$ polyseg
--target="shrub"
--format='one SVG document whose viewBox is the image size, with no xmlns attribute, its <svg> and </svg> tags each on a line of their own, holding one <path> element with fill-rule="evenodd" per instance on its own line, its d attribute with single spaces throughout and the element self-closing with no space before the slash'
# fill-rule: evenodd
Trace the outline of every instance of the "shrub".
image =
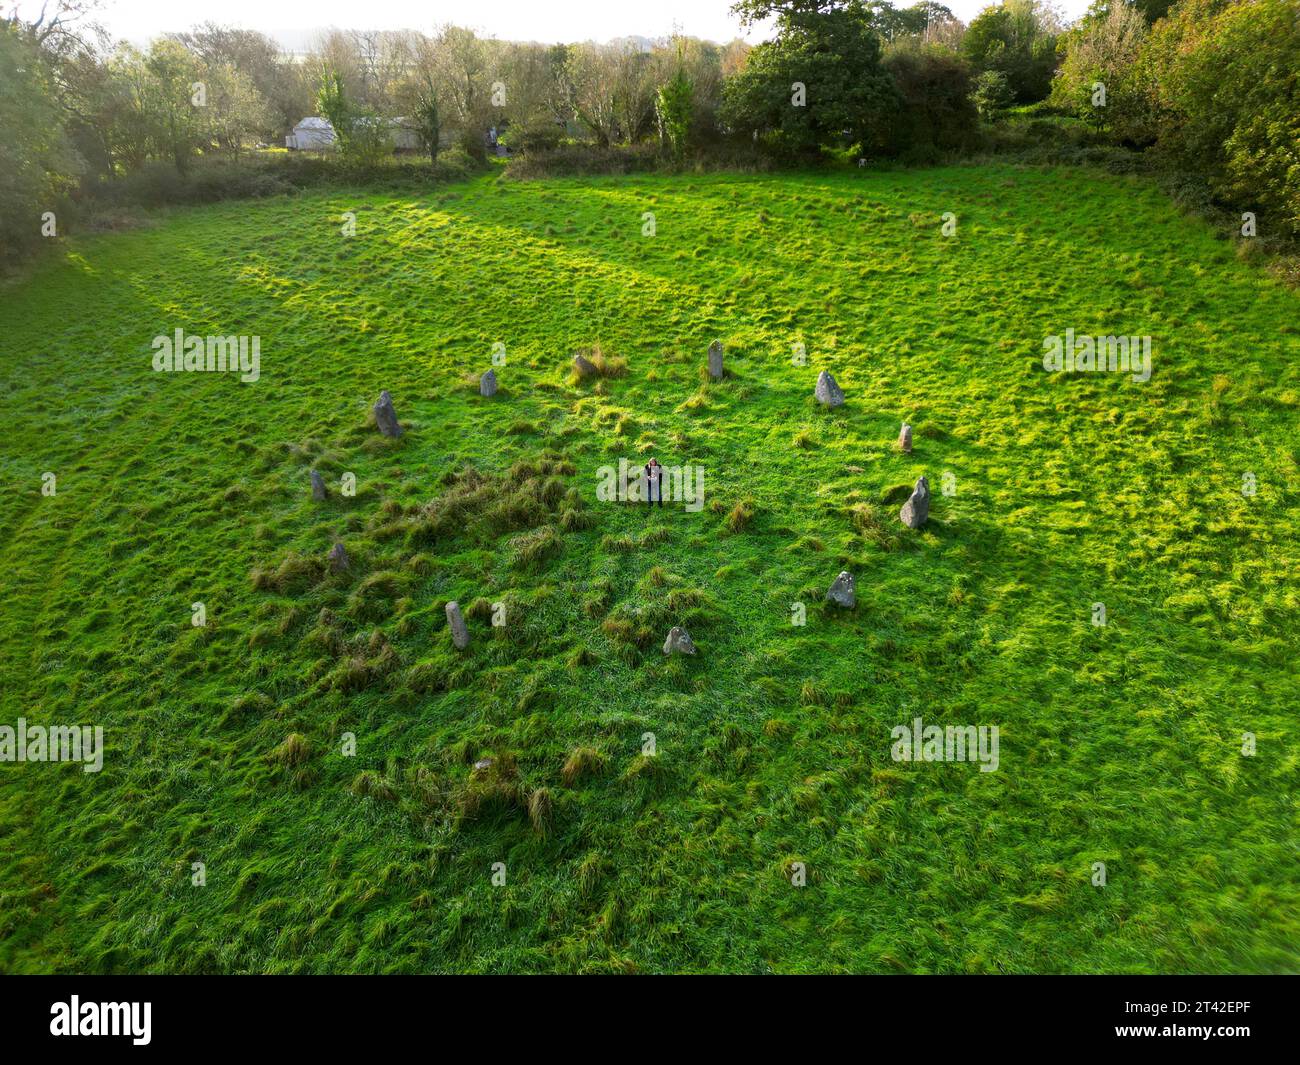
<svg viewBox="0 0 1300 1065">
<path fill-rule="evenodd" d="M 1012 103 L 1013 94 L 1004 72 L 989 69 L 980 74 L 976 81 L 972 97 L 972 101 L 981 118 L 989 122 Z"/>
<path fill-rule="evenodd" d="M 1158 151 L 1178 165 L 1204 175 L 1214 195 L 1237 211 L 1256 210 L 1278 230 L 1300 237 L 1300 167 L 1295 158 L 1300 139 L 1300 27 L 1293 0 L 1185 0 L 1154 26 L 1138 58 L 1133 79 L 1145 96 L 1145 111 L 1135 120 L 1136 135 L 1155 139 Z"/>
<path fill-rule="evenodd" d="M 906 44 L 890 48 L 882 64 L 892 77 L 902 98 L 902 104 L 890 133 L 890 150 L 919 161 L 937 160 L 941 153 L 966 151 L 976 145 L 978 130 L 978 113 L 971 99 L 972 79 L 970 67 L 962 58 L 943 48 Z"/>
</svg>

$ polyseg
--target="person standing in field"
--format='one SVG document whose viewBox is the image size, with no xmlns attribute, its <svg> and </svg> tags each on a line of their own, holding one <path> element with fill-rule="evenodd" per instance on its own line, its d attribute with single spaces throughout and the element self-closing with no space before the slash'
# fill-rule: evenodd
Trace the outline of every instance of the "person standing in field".
<svg viewBox="0 0 1300 1065">
<path fill-rule="evenodd" d="M 644 472 L 646 491 L 646 501 L 648 507 L 653 507 L 656 500 L 661 508 L 663 506 L 662 489 L 662 468 L 656 459 L 652 457 L 645 467 Z"/>
</svg>

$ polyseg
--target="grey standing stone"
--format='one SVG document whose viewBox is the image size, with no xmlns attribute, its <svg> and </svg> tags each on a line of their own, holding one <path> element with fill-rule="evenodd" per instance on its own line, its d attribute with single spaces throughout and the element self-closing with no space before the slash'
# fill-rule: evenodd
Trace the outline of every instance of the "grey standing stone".
<svg viewBox="0 0 1300 1065">
<path fill-rule="evenodd" d="M 462 650 L 469 645 L 469 633 L 458 602 L 452 601 L 446 605 L 446 613 L 451 630 L 453 643 L 456 648 Z"/>
<path fill-rule="evenodd" d="M 383 435 L 390 437 L 399 437 L 402 431 L 397 419 L 390 393 L 385 389 L 373 408 L 377 426 Z"/>
<path fill-rule="evenodd" d="M 496 394 L 498 387 L 497 379 L 493 370 L 489 370 L 481 376 L 480 383 L 480 395 L 486 397 L 490 397 Z"/>
<path fill-rule="evenodd" d="M 713 341 L 708 348 L 708 369 L 711 379 L 720 380 L 724 377 L 723 358 L 723 347 L 719 341 Z"/>
<path fill-rule="evenodd" d="M 845 608 L 852 609 L 856 605 L 855 584 L 855 578 L 846 571 L 842 571 L 833 583 L 826 595 L 825 599 Z"/>
<path fill-rule="evenodd" d="M 921 476 L 916 482 L 913 492 L 909 498 L 903 505 L 900 511 L 900 518 L 903 524 L 912 529 L 918 528 L 928 520 L 930 496 L 930 491 L 927 477 Z"/>
<path fill-rule="evenodd" d="M 310 479 L 311 483 L 313 500 L 318 501 L 325 501 L 328 495 L 325 483 L 323 477 L 318 471 L 314 469 L 310 471 Z"/>
<path fill-rule="evenodd" d="M 815 392 L 816 399 L 825 406 L 833 408 L 842 405 L 844 401 L 844 394 L 831 374 L 823 369 L 819 375 L 816 383 Z"/>
<path fill-rule="evenodd" d="M 346 551 L 342 543 L 335 543 L 328 555 L 328 559 L 331 571 L 335 573 L 340 573 L 345 572 L 350 569 L 350 561 Z"/>
<path fill-rule="evenodd" d="M 592 363 L 581 354 L 575 354 L 572 365 L 580 378 L 586 378 L 593 375 L 597 372 L 595 365 Z"/>
<path fill-rule="evenodd" d="M 675 652 L 692 655 L 696 653 L 696 648 L 688 632 L 683 627 L 675 626 L 670 629 L 664 645 L 663 652 L 667 656 Z"/>
<path fill-rule="evenodd" d="M 905 453 L 911 453 L 912 449 L 912 427 L 908 424 L 904 423 L 901 428 L 898 443 L 901 450 Z"/>
</svg>

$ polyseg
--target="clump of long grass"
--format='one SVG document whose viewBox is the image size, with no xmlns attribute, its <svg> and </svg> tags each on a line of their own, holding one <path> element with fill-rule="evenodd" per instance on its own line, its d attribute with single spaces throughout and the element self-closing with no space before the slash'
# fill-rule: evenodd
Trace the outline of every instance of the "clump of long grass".
<svg viewBox="0 0 1300 1065">
<path fill-rule="evenodd" d="M 595 775 L 602 771 L 606 762 L 605 756 L 593 747 L 582 746 L 574 749 L 567 758 L 561 771 L 561 779 L 566 787 L 571 787 L 578 781 L 585 777 Z"/>
</svg>

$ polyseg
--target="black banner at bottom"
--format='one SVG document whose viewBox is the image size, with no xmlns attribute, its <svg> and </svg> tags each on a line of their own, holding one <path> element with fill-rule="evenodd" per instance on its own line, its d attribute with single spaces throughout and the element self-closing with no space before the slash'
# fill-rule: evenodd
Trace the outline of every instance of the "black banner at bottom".
<svg viewBox="0 0 1300 1065">
<path fill-rule="evenodd" d="M 0 1038 L 6 1051 L 71 1049 L 84 1057 L 109 1052 L 288 1050 L 342 1051 L 404 1045 L 416 1039 L 483 1041 L 494 1049 L 552 1047 L 561 1030 L 594 1048 L 593 1035 L 688 1037 L 692 1046 L 733 1046 L 758 1037 L 822 1044 L 841 1030 L 849 1038 L 878 1033 L 926 1047 L 1072 1049 L 1151 1046 L 1184 1054 L 1197 1047 L 1216 1054 L 1278 1050 L 1295 1042 L 1297 986 L 1284 977 L 826 977 L 752 979 L 723 988 L 718 977 L 677 980 L 589 977 L 580 986 L 542 977 L 11 977 L 0 979 Z"/>
</svg>

